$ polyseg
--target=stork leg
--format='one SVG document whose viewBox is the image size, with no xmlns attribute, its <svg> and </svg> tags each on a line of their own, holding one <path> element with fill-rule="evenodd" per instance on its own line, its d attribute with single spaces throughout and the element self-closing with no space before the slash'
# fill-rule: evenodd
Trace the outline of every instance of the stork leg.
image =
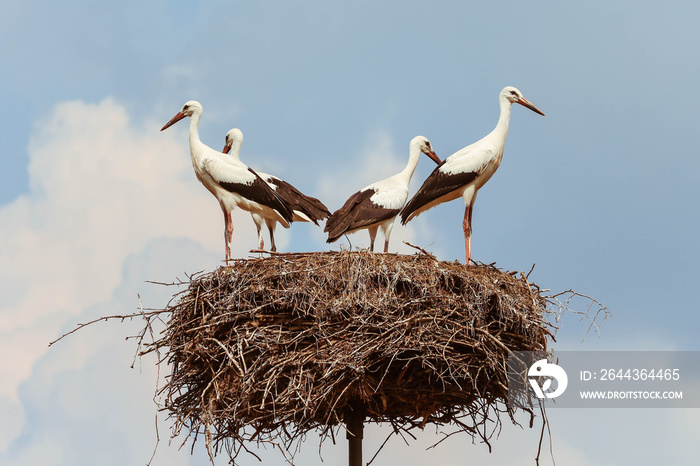
<svg viewBox="0 0 700 466">
<path fill-rule="evenodd" d="M 471 237 L 472 229 L 471 225 L 472 219 L 472 214 L 473 204 L 470 203 L 466 205 L 463 223 L 463 227 L 465 239 L 466 263 L 464 264 L 469 265 L 471 254 Z"/>
<path fill-rule="evenodd" d="M 368 227 L 368 231 L 370 236 L 370 251 L 374 253 L 374 244 L 378 229 L 378 226 L 374 226 L 369 228 Z"/>
<path fill-rule="evenodd" d="M 274 232 L 276 225 L 276 221 L 272 220 L 273 221 L 267 221 L 267 225 L 269 233 L 271 244 L 271 251 L 274 252 L 276 251 L 276 247 L 274 237 Z"/>
<path fill-rule="evenodd" d="M 262 231 L 262 226 L 260 222 L 254 217 L 257 230 L 258 238 L 258 249 L 262 251 L 264 248 L 264 241 Z"/>
<path fill-rule="evenodd" d="M 389 238 L 392 230 L 393 228 L 393 220 L 391 223 L 384 228 L 383 229 L 385 239 L 384 248 L 384 253 L 388 253 Z"/>
<path fill-rule="evenodd" d="M 225 260 L 227 266 L 231 258 L 231 250 L 230 245 L 232 240 L 233 228 L 231 213 L 222 205 L 221 207 L 224 215 L 225 225 L 224 238 L 225 236 Z"/>
</svg>

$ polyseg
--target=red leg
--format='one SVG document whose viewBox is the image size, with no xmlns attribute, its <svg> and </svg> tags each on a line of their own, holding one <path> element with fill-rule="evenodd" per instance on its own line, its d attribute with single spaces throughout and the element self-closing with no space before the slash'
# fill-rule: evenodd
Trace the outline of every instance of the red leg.
<svg viewBox="0 0 700 466">
<path fill-rule="evenodd" d="M 393 228 L 393 221 L 381 229 L 383 229 L 383 231 L 385 239 L 384 249 L 384 253 L 388 253 L 389 239 L 391 232 Z"/>
<path fill-rule="evenodd" d="M 225 226 L 225 230 L 224 234 L 225 238 L 225 246 L 226 256 L 225 260 L 227 266 L 231 258 L 231 252 L 230 245 L 232 238 L 233 230 L 233 226 L 231 217 L 231 213 L 229 212 L 222 205 L 222 209 L 224 214 Z"/>
<path fill-rule="evenodd" d="M 258 249 L 263 251 L 264 247 L 264 241 L 262 231 L 262 220 L 256 215 L 252 215 L 256 227 L 258 238 Z"/>
<path fill-rule="evenodd" d="M 271 242 L 271 251 L 274 252 L 276 251 L 276 247 L 274 237 L 274 225 L 272 226 L 268 225 L 269 234 Z"/>
<path fill-rule="evenodd" d="M 374 244 L 378 229 L 378 228 L 379 227 L 376 226 L 368 228 L 368 230 L 370 237 L 370 251 L 373 252 L 374 250 Z"/>
<path fill-rule="evenodd" d="M 468 204 L 465 208 L 465 211 L 463 223 L 464 236 L 465 236 L 466 265 L 469 265 L 470 260 L 471 256 L 471 237 L 472 229 L 471 225 L 472 219 L 472 204 Z"/>
</svg>

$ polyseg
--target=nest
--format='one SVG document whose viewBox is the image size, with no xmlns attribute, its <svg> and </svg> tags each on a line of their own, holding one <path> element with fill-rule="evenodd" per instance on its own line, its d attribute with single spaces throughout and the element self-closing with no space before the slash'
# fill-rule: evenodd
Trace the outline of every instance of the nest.
<svg viewBox="0 0 700 466">
<path fill-rule="evenodd" d="M 504 272 L 492 266 L 440 262 L 428 254 L 402 255 L 344 251 L 290 255 L 234 261 L 232 265 L 191 278 L 189 285 L 167 309 L 171 316 L 165 331 L 149 350 L 162 350 L 171 372 L 161 390 L 164 407 L 175 421 L 174 436 L 184 430 L 196 438 L 203 433 L 211 453 L 224 447 L 234 456 L 251 442 L 271 442 L 287 447 L 317 428 L 324 438 L 348 423 L 350 414 L 361 415 L 366 422 L 390 422 L 395 431 L 449 424 L 487 442 L 504 411 L 513 421 L 518 405 L 509 404 L 506 361 L 510 351 L 546 351 L 550 325 L 546 322 L 547 302 L 536 285 L 529 283 L 524 275 Z"/>
</svg>

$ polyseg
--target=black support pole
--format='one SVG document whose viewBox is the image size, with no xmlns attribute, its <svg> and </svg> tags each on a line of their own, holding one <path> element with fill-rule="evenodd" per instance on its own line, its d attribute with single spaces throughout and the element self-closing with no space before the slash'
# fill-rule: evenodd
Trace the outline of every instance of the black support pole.
<svg viewBox="0 0 700 466">
<path fill-rule="evenodd" d="M 362 466 L 362 450 L 363 426 L 365 415 L 364 408 L 361 403 L 357 402 L 351 405 L 346 411 L 345 417 L 345 421 L 347 432 L 349 459 L 349 466 Z"/>
</svg>

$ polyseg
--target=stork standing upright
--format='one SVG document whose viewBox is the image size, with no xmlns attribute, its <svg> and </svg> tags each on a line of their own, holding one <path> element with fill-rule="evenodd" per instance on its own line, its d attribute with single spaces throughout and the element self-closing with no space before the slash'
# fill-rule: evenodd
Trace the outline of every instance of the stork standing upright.
<svg viewBox="0 0 700 466">
<path fill-rule="evenodd" d="M 318 199 L 310 196 L 306 196 L 289 183 L 277 177 L 261 172 L 256 173 L 272 188 L 293 212 L 293 221 L 311 222 L 318 226 L 318 221 L 329 217 L 330 213 L 326 206 Z M 276 251 L 274 232 L 277 222 L 276 216 L 264 216 L 260 213 L 250 212 L 258 232 L 258 247 L 261 251 L 264 247 L 262 228 L 263 221 L 267 226 L 271 243 L 271 251 Z M 233 128 L 226 133 L 223 153 L 228 154 L 240 161 L 240 152 L 243 139 L 243 134 L 239 128 Z"/>
<path fill-rule="evenodd" d="M 186 117 L 190 117 L 189 141 L 192 164 L 197 178 L 218 200 L 224 216 L 225 226 L 224 234 L 226 247 L 226 263 L 230 262 L 233 227 L 230 212 L 237 206 L 244 210 L 274 218 L 287 229 L 293 217 L 292 212 L 281 198 L 254 171 L 238 160 L 215 150 L 202 143 L 198 134 L 198 125 L 203 112 L 201 104 L 195 101 L 188 101 L 170 121 L 163 126 L 162 131 Z"/>
<path fill-rule="evenodd" d="M 418 191 L 401 211 L 401 223 L 405 224 L 421 213 L 439 204 L 462 197 L 466 206 L 463 222 L 466 256 L 466 262 L 468 266 L 471 256 L 472 209 L 479 189 L 490 179 L 501 163 L 506 137 L 508 132 L 512 103 L 518 103 L 543 116 L 545 114 L 527 100 L 518 89 L 508 86 L 499 93 L 500 116 L 495 129 L 482 139 L 454 153 L 432 172 Z"/>
<path fill-rule="evenodd" d="M 374 242 L 378 229 L 381 228 L 385 236 L 384 253 L 388 252 L 389 237 L 395 220 L 408 197 L 408 186 L 416 167 L 421 153 L 425 154 L 438 164 L 442 163 L 433 150 L 429 141 L 424 136 L 417 136 L 411 140 L 409 147 L 409 160 L 404 170 L 393 176 L 369 185 L 352 195 L 339 210 L 333 213 L 326 223 L 324 231 L 329 233 L 327 243 L 333 243 L 345 234 L 354 232 L 363 229 L 368 229 L 370 237 L 370 250 L 374 251 Z"/>
</svg>

